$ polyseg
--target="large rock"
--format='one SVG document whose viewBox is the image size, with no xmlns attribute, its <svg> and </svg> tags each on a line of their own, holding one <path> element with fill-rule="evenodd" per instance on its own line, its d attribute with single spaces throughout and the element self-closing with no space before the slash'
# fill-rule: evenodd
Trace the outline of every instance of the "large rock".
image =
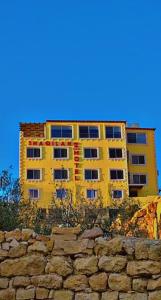
<svg viewBox="0 0 161 300">
<path fill-rule="evenodd" d="M 30 278 L 27 276 L 17 276 L 13 278 L 13 286 L 16 287 L 26 287 L 30 285 Z"/>
<path fill-rule="evenodd" d="M 88 239 L 83 239 L 85 240 L 69 241 L 59 240 L 55 240 L 53 251 L 52 253 L 55 255 L 55 250 L 63 251 L 62 254 L 66 255 L 70 255 L 82 253 L 88 248 Z"/>
<path fill-rule="evenodd" d="M 100 298 L 98 293 L 94 292 L 95 293 L 76 293 L 75 298 L 75 300 L 99 300 Z"/>
<path fill-rule="evenodd" d="M 0 289 L 4 289 L 8 287 L 9 281 L 7 278 L 0 278 Z"/>
<path fill-rule="evenodd" d="M 159 274 L 161 271 L 161 262 L 152 261 L 148 260 L 150 261 L 132 261 L 128 262 L 127 267 L 127 272 L 130 276 L 143 275 L 152 275 Z"/>
<path fill-rule="evenodd" d="M 8 259 L 1 263 L 0 264 L 0 272 L 1 276 L 12 277 L 10 276 L 23 275 L 38 275 L 43 273 L 44 271 L 46 262 L 44 257 L 35 255 L 31 255 L 31 256 L 24 257 L 17 259 Z"/>
<path fill-rule="evenodd" d="M 36 287 L 36 299 L 47 299 L 49 294 L 49 290 L 45 288 L 38 287 L 37 289 Z"/>
<path fill-rule="evenodd" d="M 149 295 L 148 300 L 160 300 L 161 298 L 161 291 L 156 291 L 154 292 L 150 292 Z"/>
<path fill-rule="evenodd" d="M 78 227 L 68 227 L 70 228 L 64 227 L 53 227 L 52 229 L 52 233 L 55 234 L 65 235 L 70 234 L 76 234 L 78 235 L 81 231 L 81 230 L 80 226 L 76 226 Z"/>
<path fill-rule="evenodd" d="M 22 240 L 27 241 L 31 238 L 33 237 L 34 233 L 35 232 L 31 229 L 22 229 L 22 233 L 21 237 L 22 235 Z"/>
<path fill-rule="evenodd" d="M 76 240 L 77 239 L 77 235 L 75 234 L 70 234 L 72 233 L 64 235 L 57 234 L 53 234 L 52 237 L 54 240 L 60 240 L 69 241 Z"/>
<path fill-rule="evenodd" d="M 8 232 L 5 233 L 6 242 L 7 241 L 11 241 L 12 239 L 16 239 L 17 241 L 21 240 L 22 236 L 22 234 L 20 230 L 19 229 L 15 229 L 15 230 Z"/>
<path fill-rule="evenodd" d="M 154 279 L 149 279 L 147 287 L 147 290 L 154 290 L 161 289 L 161 277 L 157 278 L 159 279 L 152 280 Z"/>
<path fill-rule="evenodd" d="M 60 300 L 73 300 L 74 294 L 72 291 L 66 290 L 59 290 L 55 291 L 51 290 L 49 297 L 49 299 Z"/>
<path fill-rule="evenodd" d="M 102 297 L 101 300 L 118 300 L 118 297 L 119 295 L 117 291 L 109 291 L 102 293 Z"/>
<path fill-rule="evenodd" d="M 94 228 L 87 230 L 84 231 L 80 238 L 81 239 L 93 239 L 103 236 L 103 232 L 102 229 L 98 227 L 94 227 Z"/>
<path fill-rule="evenodd" d="M 97 272 L 98 270 L 98 260 L 96 256 L 90 256 L 83 258 L 79 258 L 74 261 L 74 266 L 76 273 L 82 274 L 86 274 L 89 275 Z"/>
<path fill-rule="evenodd" d="M 120 293 L 119 296 L 119 300 L 147 300 L 149 299 L 147 294 L 145 293 L 136 293 L 132 292 L 134 293 Z M 109 300 L 111 300 L 110 298 Z"/>
<path fill-rule="evenodd" d="M 148 259 L 148 243 L 149 245 L 148 241 L 144 240 L 140 240 L 136 242 L 135 245 L 135 256 L 137 260 L 144 259 Z"/>
<path fill-rule="evenodd" d="M 17 290 L 16 295 L 16 300 L 29 300 L 34 299 L 35 295 L 35 288 L 32 288 L 26 289 L 21 288 Z"/>
<path fill-rule="evenodd" d="M 28 251 L 29 253 L 32 252 L 40 252 L 45 254 L 49 251 L 48 250 L 44 242 L 40 241 L 35 241 L 33 244 L 28 247 Z"/>
<path fill-rule="evenodd" d="M 148 283 L 147 279 L 143 278 L 135 278 L 137 279 L 133 279 L 133 286 L 132 284 L 133 290 L 134 290 L 138 292 L 142 292 L 146 291 L 147 287 L 147 283 Z"/>
<path fill-rule="evenodd" d="M 102 292 L 100 291 L 105 291 L 107 287 L 107 284 L 108 278 L 107 274 L 103 272 L 104 273 L 100 273 L 92 275 L 89 279 L 89 284 L 92 289 L 92 290 Z"/>
<path fill-rule="evenodd" d="M 126 266 L 127 262 L 127 258 L 124 256 L 118 256 L 114 257 L 110 256 L 102 256 L 99 260 L 99 265 L 98 263 L 99 269 L 103 270 L 107 272 L 121 272 Z"/>
<path fill-rule="evenodd" d="M 122 274 L 111 274 L 109 275 L 108 284 L 111 290 L 118 291 L 125 291 L 127 292 L 131 290 L 131 281 L 130 277 L 126 276 L 128 275 Z"/>
<path fill-rule="evenodd" d="M 71 274 L 73 272 L 72 261 L 69 259 L 62 256 L 54 256 L 56 257 L 52 257 L 47 264 L 46 269 L 46 273 L 55 273 L 64 277 Z"/>
<path fill-rule="evenodd" d="M 6 250 L 0 249 L 0 261 L 4 260 L 8 255 L 8 251 Z"/>
<path fill-rule="evenodd" d="M 160 241 L 156 241 L 158 242 L 155 242 L 155 245 L 153 241 L 153 244 L 152 242 L 149 248 L 148 255 L 149 259 L 153 260 L 157 260 L 160 261 L 161 259 L 161 243 Z"/>
<path fill-rule="evenodd" d="M 121 237 L 117 237 L 110 240 L 108 241 L 102 238 L 98 238 L 96 241 L 96 245 L 94 249 L 97 256 L 98 255 L 113 255 L 120 254 L 122 252 L 123 244 L 123 238 Z"/>
<path fill-rule="evenodd" d="M 15 296 L 16 294 L 14 289 L 10 288 L 8 289 L 6 289 L 0 290 L 0 300 L 15 300 L 16 299 Z"/>
<path fill-rule="evenodd" d="M 84 289 L 88 288 L 88 280 L 86 276 L 84 275 L 70 275 L 64 282 L 64 288 L 69 289 L 76 291 L 86 290 Z"/>
<path fill-rule="evenodd" d="M 12 258 L 16 258 L 17 256 L 17 258 L 25 255 L 26 253 L 27 245 L 23 244 L 20 244 L 16 247 L 10 248 L 8 255 L 8 256 Z"/>
<path fill-rule="evenodd" d="M 60 289 L 62 286 L 62 277 L 56 274 L 45 274 L 47 275 L 33 276 L 31 279 L 31 283 L 35 286 L 49 288 L 56 289 Z"/>
</svg>

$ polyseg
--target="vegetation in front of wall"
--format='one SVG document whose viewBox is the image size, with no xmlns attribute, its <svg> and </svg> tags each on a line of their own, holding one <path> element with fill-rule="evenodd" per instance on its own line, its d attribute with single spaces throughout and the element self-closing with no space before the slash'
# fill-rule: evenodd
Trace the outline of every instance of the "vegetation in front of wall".
<svg viewBox="0 0 161 300">
<path fill-rule="evenodd" d="M 13 178 L 12 171 L 12 167 L 7 170 L 3 170 L 0 174 L 0 230 L 10 231 L 16 228 L 32 228 L 36 232 L 42 234 L 50 234 L 54 225 L 64 227 L 74 227 L 80 225 L 82 231 L 86 229 L 90 229 L 94 226 L 100 226 L 104 232 L 104 234 L 112 236 L 118 234 L 130 236 L 148 236 L 146 229 L 140 229 L 136 222 L 130 222 L 135 213 L 140 209 L 140 205 L 130 198 L 122 201 L 112 202 L 111 208 L 105 208 L 103 207 L 101 195 L 97 200 L 88 200 L 83 197 L 83 195 L 78 195 L 77 204 L 74 205 L 69 194 L 65 199 L 51 199 L 51 205 L 48 211 L 46 211 L 37 207 L 37 202 L 29 199 L 24 199 L 19 180 Z"/>
</svg>

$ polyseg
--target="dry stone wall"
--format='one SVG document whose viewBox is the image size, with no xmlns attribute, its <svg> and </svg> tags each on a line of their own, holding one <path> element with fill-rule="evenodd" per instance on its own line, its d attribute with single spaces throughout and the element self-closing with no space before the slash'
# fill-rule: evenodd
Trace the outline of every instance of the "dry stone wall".
<svg viewBox="0 0 161 300">
<path fill-rule="evenodd" d="M 61 228 L 55 227 L 51 236 L 36 235 L 31 229 L 16 230 L 11 232 L 0 232 L 0 300 L 50 299 L 57 300 L 161 300 L 161 241 L 154 241 L 142 239 L 118 237 L 111 239 L 103 238 L 103 231 L 99 228 L 94 228 L 80 233 L 80 228 Z"/>
</svg>

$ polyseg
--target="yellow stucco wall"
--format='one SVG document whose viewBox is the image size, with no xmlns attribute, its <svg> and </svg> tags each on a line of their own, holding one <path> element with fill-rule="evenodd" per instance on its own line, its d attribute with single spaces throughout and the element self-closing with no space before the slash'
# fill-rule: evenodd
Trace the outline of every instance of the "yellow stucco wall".
<svg viewBox="0 0 161 300">
<path fill-rule="evenodd" d="M 153 195 L 157 195 L 157 179 L 155 155 L 154 131 L 150 130 L 143 130 L 146 132 L 148 139 L 147 145 L 129 145 L 126 141 L 126 132 L 131 130 L 125 128 L 126 124 L 123 122 L 117 123 L 89 122 L 85 123 L 73 122 L 62 122 L 57 124 L 56 122 L 45 122 L 45 137 L 24 137 L 23 131 L 20 132 L 20 177 L 24 192 L 24 198 L 28 197 L 28 189 L 35 188 L 40 189 L 40 196 L 38 201 L 39 207 L 48 208 L 56 188 L 64 188 L 69 190 L 72 195 L 72 199 L 75 203 L 78 197 L 86 197 L 86 189 L 97 189 L 104 205 L 110 205 L 112 189 L 123 189 L 125 198 L 129 195 L 128 176 L 128 172 L 144 173 L 146 172 L 148 176 L 148 185 L 138 190 L 139 196 Z M 26 150 L 31 142 L 48 142 L 72 142 L 72 144 L 69 148 L 69 159 L 64 160 L 60 159 L 53 159 L 53 146 L 41 146 L 42 150 L 42 159 L 27 159 L 26 154 Z M 51 139 L 50 133 L 51 131 L 51 125 L 72 125 L 73 129 L 73 139 Z M 79 139 L 78 132 L 79 125 L 98 126 L 100 130 L 100 134 L 99 139 Z M 132 166 L 127 159 L 127 150 L 131 153 L 145 153 L 147 158 L 145 166 Z M 122 139 L 105 139 L 105 125 L 114 126 L 121 126 L 122 134 Z M 58 168 L 69 168 L 70 177 L 69 181 L 53 181 L 53 170 Z M 100 155 L 98 159 L 83 159 L 83 147 L 94 147 L 99 148 Z M 100 169 L 100 179 L 97 181 L 84 181 L 84 169 Z M 26 180 L 26 169 L 42 169 L 42 180 Z M 123 148 L 124 157 L 120 159 L 108 159 L 108 148 L 114 148 Z M 75 181 L 75 171 L 76 167 L 74 159 L 74 143 L 79 143 L 79 168 L 79 180 Z M 123 169 L 125 176 L 124 180 L 110 180 L 109 173 L 110 169 Z"/>
</svg>

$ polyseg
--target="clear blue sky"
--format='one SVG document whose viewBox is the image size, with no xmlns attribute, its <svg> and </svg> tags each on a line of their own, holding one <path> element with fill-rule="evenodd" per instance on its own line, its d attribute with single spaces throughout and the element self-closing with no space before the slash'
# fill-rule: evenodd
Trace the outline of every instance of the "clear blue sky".
<svg viewBox="0 0 161 300">
<path fill-rule="evenodd" d="M 111 1 L 107 0 L 62 0 L 56 1 L 28 0 L 24 1 L 0 0 L 0 124 L 1 128 L 0 169 L 5 168 L 12 164 L 15 168 L 15 173 L 18 174 L 18 152 L 19 122 L 39 122 L 50 119 L 124 119 L 130 122 L 138 122 L 143 126 L 157 128 L 157 148 L 158 164 L 161 171 L 161 64 L 161 0 L 115 0 Z"/>
</svg>

